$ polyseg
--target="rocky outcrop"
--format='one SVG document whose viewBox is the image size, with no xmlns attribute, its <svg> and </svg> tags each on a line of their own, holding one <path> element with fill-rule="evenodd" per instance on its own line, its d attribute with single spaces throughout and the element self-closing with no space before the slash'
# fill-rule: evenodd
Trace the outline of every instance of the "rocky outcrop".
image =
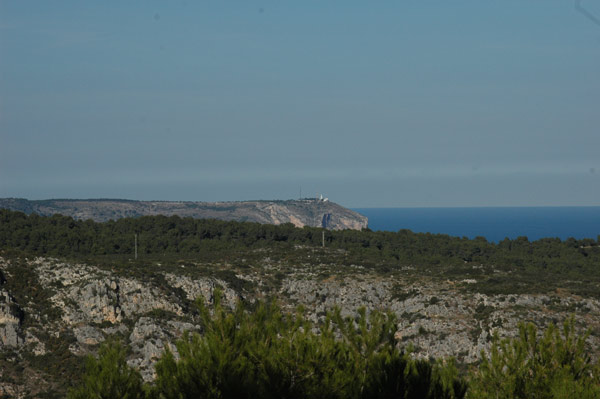
<svg viewBox="0 0 600 399">
<path fill-rule="evenodd" d="M 21 336 L 20 325 L 23 318 L 23 311 L 14 300 L 10 293 L 0 287 L 0 350 L 4 347 L 17 347 L 23 343 Z"/>
<path fill-rule="evenodd" d="M 215 288 L 221 287 L 225 305 L 233 307 L 240 297 L 225 281 L 211 277 L 195 278 L 166 272 L 151 276 L 149 280 L 116 276 L 110 271 L 89 265 L 68 263 L 53 259 L 37 258 L 27 262 L 35 271 L 40 287 L 52 287 L 53 294 L 50 298 L 50 304 L 60 316 L 58 320 L 38 326 L 33 326 L 26 330 L 24 340 L 20 325 L 23 312 L 8 292 L 0 287 L 0 351 L 3 347 L 22 348 L 36 356 L 46 355 L 49 351 L 38 337 L 51 335 L 57 337 L 66 332 L 73 335 L 74 342 L 69 345 L 69 351 L 76 356 L 86 355 L 110 336 L 120 337 L 129 343 L 133 353 L 128 362 L 139 369 L 146 380 L 154 379 L 154 364 L 167 347 L 176 353 L 174 342 L 186 331 L 200 331 L 195 319 L 189 311 L 192 302 L 201 297 L 208 303 L 213 301 Z M 0 267 L 7 267 L 11 262 L 0 258 Z M 31 318 L 41 320 L 43 316 L 31 313 Z"/>
<path fill-rule="evenodd" d="M 190 323 L 171 320 L 164 320 L 148 317 L 140 317 L 134 326 L 129 336 L 129 340 L 132 348 L 136 356 L 129 359 L 128 364 L 140 370 L 145 381 L 152 381 L 155 377 L 154 365 L 167 348 L 177 354 L 177 349 L 173 343 L 178 338 L 186 331 L 199 331 L 199 326 Z"/>
<path fill-rule="evenodd" d="M 481 351 L 489 349 L 492 335 L 496 330 L 500 336 L 514 336 L 520 321 L 534 321 L 541 329 L 551 322 L 559 323 L 574 314 L 578 326 L 592 329 L 588 339 L 593 357 L 598 357 L 600 345 L 600 301 L 592 297 L 586 298 L 564 293 L 487 295 L 464 290 L 470 281 L 436 280 L 411 274 L 411 267 L 384 276 L 357 265 L 344 266 L 320 263 L 302 264 L 271 260 L 268 250 L 260 250 L 254 255 L 262 257 L 258 264 L 237 269 L 227 264 L 178 264 L 166 269 L 159 264 L 149 264 L 137 274 L 124 270 L 120 273 L 110 269 L 46 258 L 29 259 L 24 266 L 35 273 L 38 281 L 31 291 L 49 290 L 47 309 L 34 306 L 24 295 L 12 295 L 7 288 L 10 284 L 0 286 L 0 351 L 13 353 L 10 368 L 26 367 L 25 359 L 46 359 L 53 354 L 58 342 L 63 339 L 71 356 L 82 356 L 94 352 L 100 343 L 110 337 L 118 337 L 130 346 L 129 364 L 139 369 L 146 382 L 155 378 L 154 365 L 167 347 L 177 355 L 174 343 L 186 331 L 202 332 L 193 303 L 198 297 L 211 304 L 218 286 L 222 289 L 224 305 L 232 307 L 240 300 L 251 302 L 264 297 L 276 297 L 283 307 L 292 310 L 302 304 L 307 318 L 317 323 L 324 320 L 328 311 L 337 306 L 345 316 L 353 316 L 358 308 L 389 310 L 397 316 L 397 337 L 400 345 L 413 344 L 413 355 L 422 358 L 440 358 L 452 356 L 465 365 L 478 362 Z M 0 374 L 0 393 L 21 389 L 12 380 L 5 380 Z M 0 271 L 11 268 L 11 260 L 0 257 Z M 9 282 L 20 277 L 12 271 L 0 275 Z M 344 255 L 333 250 L 323 249 L 327 256 Z M 22 298 L 24 303 L 17 303 L 14 297 Z M 22 322 L 24 316 L 29 318 L 27 323 Z"/>
<path fill-rule="evenodd" d="M 6 198 L 0 200 L 0 208 L 48 216 L 55 214 L 60 214 L 82 220 L 89 219 L 104 221 L 126 217 L 137 217 L 147 215 L 177 215 L 183 217 L 206 218 L 225 220 L 247 221 L 275 225 L 290 223 L 298 227 L 310 226 L 331 229 L 354 229 L 359 230 L 367 227 L 368 219 L 356 212 L 329 201 L 316 199 L 277 201 L 210 202 L 139 201 L 121 200 L 63 200 L 57 199 L 34 201 L 23 199 Z"/>
</svg>

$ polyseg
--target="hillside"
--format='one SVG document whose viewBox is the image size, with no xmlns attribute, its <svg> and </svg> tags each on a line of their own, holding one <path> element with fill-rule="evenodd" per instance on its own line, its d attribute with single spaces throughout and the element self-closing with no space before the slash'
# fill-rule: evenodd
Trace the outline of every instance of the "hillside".
<svg viewBox="0 0 600 399">
<path fill-rule="evenodd" d="M 326 232 L 326 248 L 322 248 L 321 229 L 157 216 L 121 219 L 115 222 L 76 221 L 64 216 L 44 217 L 0 210 L 0 397 L 61 398 L 68 387 L 80 381 L 84 355 L 95 353 L 102 342 L 116 336 L 128 346 L 128 363 L 140 371 L 145 381 L 154 381 L 156 359 L 186 331 L 202 331 L 195 299 L 212 302 L 216 287 L 222 287 L 229 307 L 239 300 L 251 307 L 258 300 L 275 297 L 286 310 L 304 307 L 306 318 L 318 324 L 324 321 L 328 311 L 338 306 L 344 315 L 353 315 L 361 305 L 370 310 L 390 309 L 398 319 L 396 338 L 401 347 L 413 346 L 412 356 L 423 359 L 455 357 L 463 370 L 479 363 L 482 350 L 489 350 L 494 330 L 502 337 L 516 335 L 518 322 L 531 321 L 541 328 L 566 320 L 573 314 L 578 331 L 590 329 L 589 352 L 596 360 L 600 354 L 600 276 L 597 271 L 600 249 L 596 240 L 543 240 L 532 242 L 523 239 L 494 243 L 403 231 L 397 233 L 347 230 Z M 132 246 L 134 231 L 141 237 L 137 261 Z"/>
<path fill-rule="evenodd" d="M 100 343 L 112 336 L 120 337 L 130 348 L 129 364 L 140 370 L 146 382 L 154 379 L 154 365 L 167 346 L 174 350 L 173 342 L 185 331 L 201 331 L 193 301 L 199 296 L 210 303 L 215 287 L 223 287 L 226 301 L 231 307 L 238 300 L 252 302 L 258 298 L 274 296 L 290 310 L 299 305 L 305 306 L 308 318 L 316 322 L 323 321 L 327 311 L 339 305 L 344 315 L 352 315 L 360 305 L 372 309 L 390 308 L 399 318 L 397 337 L 402 345 L 414 344 L 414 355 L 420 358 L 455 356 L 464 366 L 478 362 L 481 350 L 488 349 L 494 329 L 504 336 L 514 336 L 518 322 L 526 320 L 546 327 L 550 321 L 561 322 L 575 312 L 578 325 L 593 329 L 589 342 L 591 348 L 599 348 L 600 303 L 597 299 L 580 297 L 561 290 L 546 294 L 501 294 L 491 295 L 470 291 L 470 280 L 461 277 L 443 280 L 427 277 L 410 267 L 385 275 L 359 265 L 343 268 L 330 260 L 345 258 L 345 252 L 323 249 L 298 248 L 289 252 L 290 261 L 283 259 L 274 251 L 253 251 L 228 262 L 222 259 L 210 262 L 183 260 L 173 263 L 150 261 L 130 263 L 128 267 L 119 269 L 52 258 L 16 258 L 6 255 L 0 256 L 0 267 L 6 282 L 0 287 L 0 349 L 1 357 L 0 395 L 25 393 L 30 397 L 61 397 L 67 387 L 78 380 L 81 371 L 83 354 L 94 353 Z M 41 396 L 53 391 L 56 396 Z"/>
<path fill-rule="evenodd" d="M 80 220 L 90 219 L 101 222 L 126 217 L 136 217 L 152 215 L 161 215 L 226 220 L 244 221 L 275 225 L 290 223 L 297 227 L 310 226 L 337 230 L 342 229 L 352 229 L 359 230 L 367 227 L 368 221 L 366 217 L 332 202 L 314 199 L 278 201 L 209 202 L 140 201 L 113 199 L 65 199 L 31 200 L 11 198 L 0 199 L 0 207 L 29 214 L 34 213 L 43 216 L 50 216 L 54 214 L 60 214 Z"/>
</svg>

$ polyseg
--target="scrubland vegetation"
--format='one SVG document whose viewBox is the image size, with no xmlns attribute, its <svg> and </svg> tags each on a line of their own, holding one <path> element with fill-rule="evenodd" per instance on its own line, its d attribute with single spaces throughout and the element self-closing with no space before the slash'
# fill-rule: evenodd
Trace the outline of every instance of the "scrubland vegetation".
<svg viewBox="0 0 600 399">
<path fill-rule="evenodd" d="M 69 392 L 70 398 L 333 398 L 600 398 L 600 366 L 590 358 L 585 334 L 576 334 L 574 319 L 539 331 L 534 324 L 521 324 L 517 338 L 493 338 L 490 353 L 482 353 L 481 362 L 459 370 L 452 359 L 417 359 L 411 355 L 411 342 L 395 336 L 397 319 L 391 312 L 358 309 L 354 318 L 344 318 L 339 311 L 330 311 L 323 322 L 314 323 L 305 318 L 301 307 L 292 313 L 271 301 L 241 302 L 233 310 L 222 305 L 218 293 L 211 304 L 198 303 L 195 309 L 201 322 L 201 333 L 187 333 L 176 343 L 177 353 L 166 351 L 156 365 L 156 379 L 151 383 L 144 382 L 137 370 L 126 365 L 127 347 L 114 340 L 101 345 L 98 357 L 88 357 L 84 374 L 78 366 L 61 374 L 81 373 L 72 379 L 78 385 Z M 325 279 L 333 266 L 341 273 L 357 274 L 366 269 L 383 277 L 402 272 L 405 279 L 469 280 L 456 289 L 489 294 L 543 293 L 563 289 L 588 297 L 600 298 L 600 248 L 596 239 L 544 239 L 532 242 L 523 237 L 491 244 L 481 237 L 473 240 L 442 235 L 419 234 L 404 230 L 398 232 L 348 231 L 325 231 L 325 249 L 321 248 L 323 229 L 172 217 L 150 216 L 99 223 L 60 216 L 44 217 L 0 210 L 0 248 L 4 257 L 13 259 L 33 255 L 52 256 L 93 263 L 119 275 L 158 279 L 185 266 L 186 273 L 216 275 L 239 292 L 248 291 L 248 281 L 238 277 L 267 258 L 279 268 L 269 283 L 275 286 L 285 277 L 286 265 L 312 268 Z M 12 272 L 24 278 L 7 282 L 5 287 L 16 296 L 39 297 L 41 307 L 51 294 L 31 290 L 26 269 Z M 482 304 L 474 316 L 485 320 L 489 308 Z M 137 233 L 139 259 L 134 260 L 134 237 Z M 397 295 L 409 295 L 404 286 Z M 25 314 L 23 323 L 34 323 Z M 431 296 L 431 306 L 440 300 Z"/>
<path fill-rule="evenodd" d="M 561 287 L 578 294 L 600 298 L 600 247 L 597 240 L 590 238 L 581 240 L 548 238 L 531 242 L 525 237 L 493 243 L 481 238 L 471 239 L 408 231 L 386 232 L 345 230 L 341 231 L 325 231 L 325 246 L 330 249 L 340 249 L 343 253 L 321 254 L 320 263 L 335 263 L 341 267 L 355 265 L 370 268 L 384 273 L 413 266 L 418 274 L 444 278 L 475 278 L 477 283 L 469 285 L 469 289 L 491 294 L 498 293 L 549 292 Z M 247 260 L 246 265 L 259 258 L 256 250 L 268 249 L 272 257 L 283 259 L 295 258 L 309 263 L 310 250 L 321 248 L 323 228 L 297 228 L 290 224 L 276 226 L 251 223 L 158 216 L 127 218 L 101 223 L 90 221 L 79 221 L 60 215 L 43 217 L 0 209 L 0 248 L 18 250 L 33 254 L 67 257 L 108 264 L 128 265 L 134 254 L 134 235 L 138 234 L 138 251 L 140 259 L 160 261 L 166 265 L 181 260 L 238 262 L 242 258 Z"/>
</svg>

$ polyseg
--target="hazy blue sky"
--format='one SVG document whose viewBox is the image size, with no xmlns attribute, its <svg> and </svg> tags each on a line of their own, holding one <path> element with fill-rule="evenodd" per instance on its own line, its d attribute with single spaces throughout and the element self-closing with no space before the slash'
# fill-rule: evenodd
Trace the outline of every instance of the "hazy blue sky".
<svg viewBox="0 0 600 399">
<path fill-rule="evenodd" d="M 600 1 L 571 0 L 307 1 L 16 1 L 0 0 L 0 197 L 51 198 L 116 198 L 206 201 L 287 198 L 323 193 L 331 199 L 349 207 L 406 206 L 600 205 Z"/>
</svg>

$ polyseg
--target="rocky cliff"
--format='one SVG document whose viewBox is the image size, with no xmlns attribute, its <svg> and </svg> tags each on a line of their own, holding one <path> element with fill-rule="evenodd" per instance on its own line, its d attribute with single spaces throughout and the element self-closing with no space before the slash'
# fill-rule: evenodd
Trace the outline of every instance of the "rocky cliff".
<svg viewBox="0 0 600 399">
<path fill-rule="evenodd" d="M 313 199 L 278 201 L 211 202 L 138 201 L 105 199 L 93 200 L 65 200 L 57 199 L 33 201 L 24 199 L 6 198 L 0 200 L 0 208 L 48 216 L 55 214 L 60 214 L 78 219 L 92 219 L 96 221 L 104 221 L 126 217 L 137 217 L 147 215 L 177 215 L 182 217 L 205 218 L 255 222 L 267 224 L 276 224 L 291 223 L 298 227 L 308 226 L 332 229 L 354 229 L 359 230 L 367 227 L 368 221 L 366 217 L 332 202 Z"/>
<path fill-rule="evenodd" d="M 455 356 L 460 363 L 467 365 L 479 361 L 480 351 L 489 349 L 492 332 L 496 329 L 502 337 L 514 335 L 519 321 L 533 321 L 542 328 L 551 322 L 560 322 L 574 313 L 579 326 L 592 329 L 588 342 L 595 357 L 600 346 L 600 300 L 570 294 L 561 290 L 547 294 L 516 294 L 488 295 L 467 290 L 474 280 L 426 277 L 410 266 L 391 273 L 382 273 L 358 265 L 342 268 L 330 260 L 345 256 L 343 250 L 299 248 L 278 261 L 268 249 L 254 251 L 257 261 L 248 262 L 246 258 L 210 263 L 179 261 L 168 266 L 155 261 L 132 263 L 130 267 L 100 266 L 48 258 L 19 258 L 0 256 L 0 389 L 0 396 L 35 397 L 45 392 L 64 393 L 67 375 L 72 368 L 80 367 L 82 355 L 95 352 L 101 342 L 110 337 L 118 337 L 130 347 L 129 363 L 140 370 L 146 381 L 154 379 L 154 364 L 167 346 L 174 350 L 173 342 L 186 330 L 200 331 L 194 300 L 199 297 L 210 304 L 215 287 L 222 287 L 229 307 L 239 300 L 253 302 L 258 298 L 275 297 L 289 310 L 303 304 L 309 319 L 322 322 L 327 311 L 338 305 L 346 315 L 353 314 L 360 305 L 372 309 L 390 308 L 398 317 L 397 334 L 400 343 L 413 343 L 415 356 L 425 358 Z"/>
</svg>

